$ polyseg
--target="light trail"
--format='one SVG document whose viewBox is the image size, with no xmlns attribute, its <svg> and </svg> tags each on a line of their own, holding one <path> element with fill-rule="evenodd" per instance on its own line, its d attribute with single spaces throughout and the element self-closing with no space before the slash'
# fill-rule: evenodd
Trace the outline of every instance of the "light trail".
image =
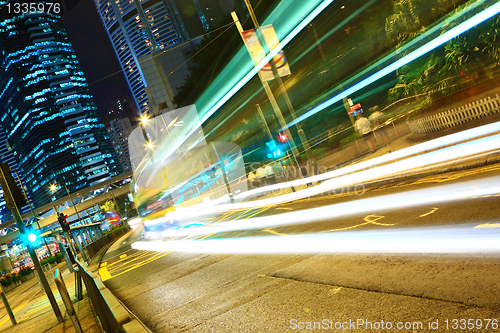
<svg viewBox="0 0 500 333">
<path fill-rule="evenodd" d="M 335 103 L 369 85 L 416 59 L 424 55 L 454 38 L 500 13 L 500 2 L 499 2 L 482 11 L 455 27 L 427 43 L 386 67 L 364 79 L 358 83 L 350 87 L 307 112 L 288 124 L 288 128 L 310 117 Z"/>
<path fill-rule="evenodd" d="M 483 22 L 494 15 L 500 12 L 500 4 L 499 2 L 462 23 L 456 27 L 421 47 L 387 67 L 369 77 L 344 91 L 344 93 L 353 89 L 361 89 L 360 84 L 369 84 L 377 80 L 390 72 L 430 51 L 462 33 Z M 196 126 L 181 140 L 175 143 L 168 152 L 164 156 L 163 161 L 184 142 L 197 127 L 203 123 L 216 111 L 260 70 L 273 56 L 293 39 L 298 32 L 299 32 L 333 1 L 325 1 L 316 8 L 282 40 L 282 43 L 275 48 L 260 64 L 245 75 L 244 79 L 236 85 L 221 99 L 204 114 Z M 364 164 L 360 163 L 350 169 L 348 168 L 336 173 L 338 170 L 333 172 L 291 182 L 279 184 L 242 193 L 237 196 L 238 201 L 265 191 L 269 191 L 303 184 L 322 180 L 363 169 L 374 165 L 387 162 L 398 158 L 398 154 L 392 153 L 386 161 L 387 155 Z M 328 181 L 327 183 L 304 190 L 274 198 L 247 203 L 234 205 L 223 205 L 213 209 L 215 210 L 248 208 L 263 205 L 274 204 L 294 200 L 312 195 L 314 195 L 333 189 L 322 185 L 326 184 L 331 185 Z M 410 151 L 411 147 L 395 153 L 405 152 L 407 156 L 411 155 Z M 216 202 L 211 202 L 208 204 L 197 205 L 197 207 L 213 206 Z M 320 111 L 318 107 L 327 105 L 323 103 L 308 113 Z M 219 202 L 228 200 L 222 198 Z M 395 171 L 389 170 L 388 174 Z M 374 179 L 369 177 L 364 180 Z M 485 132 L 476 135 L 484 135 Z M 335 183 L 334 187 L 340 185 Z M 425 163 L 420 165 L 430 165 Z M 382 176 L 379 172 L 378 177 Z M 339 96 L 337 94 L 333 99 Z M 458 16 L 463 15 L 461 12 Z M 158 168 L 161 163 L 156 166 Z"/>
<path fill-rule="evenodd" d="M 279 190 L 312 182 L 323 181 L 334 178 L 342 182 L 341 176 L 343 176 L 379 165 L 418 154 L 444 147 L 460 142 L 477 138 L 486 135 L 498 132 L 500 122 L 497 122 L 452 134 L 416 145 L 369 160 L 311 177 L 263 187 L 244 192 L 235 196 L 235 200 L 242 200 L 259 194 L 265 192 Z M 239 204 L 233 204 L 227 205 L 230 199 L 226 196 L 200 204 L 190 206 L 188 211 L 176 212 L 172 212 L 166 215 L 166 217 L 158 221 L 179 219 L 189 217 L 194 217 L 211 212 L 226 210 L 246 208 L 248 209 L 269 204 L 276 204 L 293 201 L 303 197 L 320 194 L 331 189 L 326 189 L 317 186 L 307 189 L 310 192 L 305 196 L 303 190 L 295 193 L 285 194 L 278 197 L 272 198 L 273 201 L 269 203 L 262 200 L 256 200 L 244 203 L 244 207 Z M 372 176 L 372 180 L 378 178 L 383 177 L 396 172 L 402 172 L 406 170 L 402 168 L 385 167 L 385 172 L 379 172 L 376 176 Z M 440 162 L 445 162 L 446 159 L 440 161 L 427 158 L 422 159 L 427 161 L 426 165 L 431 165 Z M 481 149 L 481 142 L 477 150 L 474 148 L 468 149 L 468 153 L 477 154 Z M 463 150 L 457 157 L 464 157 L 467 151 Z M 361 179 L 354 177 L 354 183 L 359 183 Z M 487 146 L 493 149 L 499 148 L 497 145 Z M 344 182 L 342 186 L 347 186 L 352 184 Z M 415 167 L 411 163 L 408 165 L 411 169 Z M 434 153 L 439 156 L 440 149 Z M 341 185 L 333 186 L 334 188 Z"/>
<path fill-rule="evenodd" d="M 234 209 L 248 209 L 260 206 L 276 205 L 282 203 L 301 199 L 320 194 L 340 188 L 366 183 L 389 175 L 444 162 L 470 155 L 474 155 L 500 148 L 500 134 L 466 142 L 408 158 L 388 164 L 368 169 L 376 159 L 371 160 L 325 174 L 300 180 L 265 187 L 266 191 L 282 188 L 319 180 L 329 178 L 321 184 L 298 191 L 260 200 L 227 204 L 228 198 L 221 198 L 210 202 L 192 206 L 186 211 L 172 213 L 167 215 L 167 219 L 195 217 L 204 214 Z M 413 152 L 423 151 L 427 147 L 433 147 L 436 142 L 427 142 L 418 147 L 411 147 L 389 154 L 380 157 L 379 161 L 391 161 L 399 157 L 409 156 Z M 482 132 L 478 128 L 467 131 L 464 136 L 459 133 L 451 135 L 456 139 L 460 137 L 466 137 L 474 133 L 478 135 Z M 498 130 L 498 124 L 486 125 L 489 130 Z M 442 143 L 449 142 L 450 138 L 435 139 Z M 244 192 L 242 196 L 238 195 L 234 199 L 240 199 L 248 192 Z M 389 156 L 394 153 L 394 158 Z M 261 192 L 262 189 L 255 189 Z M 338 178 L 330 178 L 335 176 Z"/>
<path fill-rule="evenodd" d="M 151 251 L 199 253 L 256 254 L 305 254 L 328 253 L 373 253 L 410 254 L 493 254 L 498 255 L 500 251 L 500 227 L 476 229 L 475 225 L 448 226 L 370 231 L 344 232 L 321 234 L 306 234 L 291 236 L 271 236 L 236 238 L 221 239 L 189 240 L 158 242 L 137 242 L 132 244 L 132 248 Z"/>
<path fill-rule="evenodd" d="M 304 223 L 308 223 L 341 217 L 391 210 L 407 207 L 419 206 L 454 201 L 470 197 L 477 197 L 500 194 L 500 176 L 484 179 L 432 187 L 433 188 L 409 191 L 340 203 L 321 207 L 266 216 L 241 220 L 229 221 L 208 225 L 182 229 L 166 230 L 162 232 L 162 236 L 191 236 L 219 232 L 261 229 Z"/>
<path fill-rule="evenodd" d="M 500 122 L 494 123 L 482 126 L 452 134 L 403 149 L 359 163 L 332 171 L 306 178 L 268 186 L 247 191 L 235 196 L 235 199 L 240 200 L 265 192 L 296 186 L 304 185 L 308 183 L 321 181 L 355 172 L 393 161 L 447 146 L 460 142 L 499 132 Z"/>
<path fill-rule="evenodd" d="M 279 45 L 269 52 L 267 56 L 262 61 L 256 65 L 238 82 L 214 104 L 206 111 L 202 111 L 202 115 L 200 119 L 188 133 L 185 137 L 177 141 L 167 152 L 161 161 L 162 163 L 171 155 L 186 141 L 188 137 L 195 133 L 198 128 L 230 99 L 247 83 L 280 51 L 317 16 L 335 0 L 327 0 L 322 2 L 305 17 L 298 21 L 296 26 L 288 35 L 284 37 Z"/>
</svg>

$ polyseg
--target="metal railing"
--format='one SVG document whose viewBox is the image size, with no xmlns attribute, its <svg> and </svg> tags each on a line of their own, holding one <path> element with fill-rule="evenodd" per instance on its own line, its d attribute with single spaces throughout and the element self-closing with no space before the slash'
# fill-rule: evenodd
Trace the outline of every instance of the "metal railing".
<svg viewBox="0 0 500 333">
<path fill-rule="evenodd" d="M 68 314 L 77 333 L 83 333 L 83 331 L 75 311 L 71 299 L 69 295 L 63 279 L 59 273 L 59 269 L 56 269 L 54 279 L 60 295 Z"/>
<path fill-rule="evenodd" d="M 475 120 L 494 114 L 499 114 L 500 110 L 500 96 L 497 94 L 495 98 L 490 97 L 478 100 L 465 105 L 436 114 L 412 121 L 408 121 L 408 125 L 413 133 L 417 134 L 421 134 L 433 132 L 449 128 Z"/>
<path fill-rule="evenodd" d="M 123 235 L 131 229 L 128 228 L 123 228 L 116 230 L 104 236 L 89 244 L 83 248 L 89 260 L 92 260 L 101 248 L 102 248 L 106 245 L 112 242 Z"/>
<path fill-rule="evenodd" d="M 86 289 L 100 324 L 106 333 L 122 332 L 131 333 L 142 333 L 149 332 L 139 321 L 129 314 L 129 311 L 126 309 L 103 283 L 97 275 L 88 270 L 77 261 L 78 270 L 78 274 L 83 279 Z M 76 277 L 77 281 L 76 282 L 78 285 L 78 277 Z"/>
</svg>

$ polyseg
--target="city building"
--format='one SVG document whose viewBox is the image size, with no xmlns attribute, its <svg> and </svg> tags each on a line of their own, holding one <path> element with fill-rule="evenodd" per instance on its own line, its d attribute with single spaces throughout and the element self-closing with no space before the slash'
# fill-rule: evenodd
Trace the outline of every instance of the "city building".
<svg viewBox="0 0 500 333">
<path fill-rule="evenodd" d="M 148 97 L 150 110 L 150 116 L 157 116 L 164 110 L 173 110 L 177 107 L 174 103 L 174 98 L 180 88 L 185 84 L 185 80 L 189 73 L 188 67 L 193 66 L 190 57 L 195 48 L 194 40 L 163 51 L 157 51 L 139 58 L 139 62 L 147 84 L 145 90 Z"/>
<path fill-rule="evenodd" d="M 126 98 L 122 96 L 118 96 L 117 100 L 113 101 L 105 114 L 102 115 L 102 118 L 107 127 L 109 127 L 110 122 L 117 119 L 124 118 L 128 118 L 134 121 L 134 118 L 138 118 L 138 116 L 134 114 L 134 111 L 131 104 Z"/>
<path fill-rule="evenodd" d="M 184 40 L 181 31 L 181 27 L 169 5 L 160 0 L 153 0 L 140 2 L 135 0 L 118 0 L 114 1 L 100 0 L 94 0 L 99 14 L 113 46 L 135 101 L 141 114 L 147 114 L 149 109 L 145 86 L 144 77 L 139 65 L 138 58 L 154 51 L 163 49 L 169 46 L 174 45 Z"/>
<path fill-rule="evenodd" d="M 33 199 L 33 205 L 37 207 L 66 195 L 64 189 L 51 193 L 48 189 L 48 185 L 56 183 L 63 187 L 65 183 L 70 192 L 75 192 L 82 188 L 97 184 L 121 173 L 122 170 L 89 90 L 85 77 L 79 66 L 77 58 L 60 19 L 61 13 L 51 12 L 16 14 L 10 14 L 3 9 L 0 15 L 0 65 L 2 73 L 0 80 L 0 121 L 25 183 Z"/>
<path fill-rule="evenodd" d="M 110 121 L 109 126 L 107 130 L 113 146 L 119 161 L 125 173 L 126 172 L 131 171 L 131 167 L 130 156 L 128 148 L 128 138 L 130 134 L 133 130 L 132 124 L 128 118 L 118 118 Z"/>
<path fill-rule="evenodd" d="M 9 144 L 4 130 L 0 124 L 0 163 L 7 163 L 11 169 L 13 178 L 16 179 L 18 174 L 21 179 L 21 182 L 23 182 L 22 175 L 18 171 L 18 165 L 12 150 Z M 12 215 L 8 209 L 2 194 L 0 197 L 0 218 L 2 223 L 7 221 L 11 219 Z M 21 208 L 22 213 L 23 213 L 29 210 L 29 205 Z M 4 192 L 1 189 L 0 192 Z M 28 198 L 31 200 L 31 197 Z"/>
<path fill-rule="evenodd" d="M 242 8 L 243 0 L 148 0 L 117 0 L 113 1 L 103 0 L 94 0 L 97 10 L 109 37 L 141 115 L 149 114 L 150 108 L 146 89 L 148 85 L 140 63 L 140 58 L 182 43 L 199 36 L 208 31 L 211 27 L 219 24 L 224 14 L 228 14 L 232 10 Z"/>
</svg>

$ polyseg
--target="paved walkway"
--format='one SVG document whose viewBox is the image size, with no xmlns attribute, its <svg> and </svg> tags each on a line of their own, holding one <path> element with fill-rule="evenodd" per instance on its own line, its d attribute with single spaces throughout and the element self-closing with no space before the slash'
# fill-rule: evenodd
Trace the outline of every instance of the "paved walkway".
<svg viewBox="0 0 500 333">
<path fill-rule="evenodd" d="M 59 324 L 45 293 L 38 283 L 37 279 L 33 278 L 17 287 L 11 291 L 6 293 L 6 296 L 17 321 L 17 325 L 12 325 L 11 321 L 2 303 L 0 311 L 0 332 L 13 332 L 34 333 L 47 332 L 51 333 L 60 332 L 76 332 L 67 313 L 56 286 L 54 282 L 49 280 L 51 289 L 57 302 L 63 318 L 63 322 Z M 72 300 L 74 308 L 84 333 L 102 332 L 96 324 L 96 318 L 83 282 L 83 299 L 78 301 L 75 296 L 75 280 L 74 273 L 70 273 L 65 263 L 63 262 L 54 267 L 59 269 Z M 88 266 L 92 270 L 97 269 L 97 259 Z M 100 258 L 97 254 L 96 258 Z"/>
</svg>

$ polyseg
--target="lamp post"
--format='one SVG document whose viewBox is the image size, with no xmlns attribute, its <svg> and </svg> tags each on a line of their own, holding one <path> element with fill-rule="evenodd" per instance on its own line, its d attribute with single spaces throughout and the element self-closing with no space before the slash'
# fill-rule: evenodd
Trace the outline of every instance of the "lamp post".
<svg viewBox="0 0 500 333">
<path fill-rule="evenodd" d="M 14 171 L 17 179 L 26 198 L 26 200 L 29 206 L 35 222 L 37 223 L 39 231 L 41 229 L 39 224 L 38 219 L 35 214 L 31 203 L 26 192 L 23 184 L 17 172 L 18 171 Z M 49 254 L 52 258 L 52 252 L 51 252 L 46 240 L 45 236 L 43 239 L 43 240 Z"/>
<path fill-rule="evenodd" d="M 4 192 L 3 196 L 8 209 L 11 211 L 20 233 L 22 235 L 26 234 L 25 226 L 16 202 L 15 193 L 17 186 L 10 175 L 10 169 L 5 162 L 0 169 L 0 181 L 2 189 Z M 42 269 L 33 245 L 31 242 L 27 242 L 26 245 L 36 271 L 39 277 L 44 290 L 55 315 L 59 323 L 63 323 L 63 318 L 54 296 Z M 10 184 L 9 177 L 14 184 Z"/>
<path fill-rule="evenodd" d="M 79 213 L 68 189 L 65 183 L 63 183 L 65 189 L 72 204 L 79 221 L 81 221 L 81 219 Z M 71 240 L 71 238 L 72 234 L 66 230 L 65 234 L 68 240 L 68 243 L 72 251 L 75 255 L 76 258 L 76 251 L 72 245 Z M 82 255 L 82 257 L 88 264 L 88 261 L 85 255 L 82 247 L 79 241 L 75 239 L 75 241 L 79 248 Z M 55 183 L 50 185 L 49 189 L 53 192 L 57 191 L 57 184 Z M 57 210 L 56 208 L 56 211 L 58 214 Z"/>
<path fill-rule="evenodd" d="M 277 103 L 269 85 L 266 81 L 261 78 L 260 71 L 258 74 L 264 89 L 272 106 L 280 125 L 286 133 L 289 141 L 289 145 L 294 156 L 298 156 L 299 154 L 297 147 L 287 124 Z M 281 91 L 293 120 L 297 119 L 293 105 L 292 105 L 285 87 L 274 63 L 274 58 L 269 62 L 275 78 L 279 85 Z M 314 156 L 311 151 L 309 143 L 300 124 L 296 122 L 297 131 L 298 135 L 313 171 L 313 174 L 315 174 L 314 170 L 316 169 L 316 162 Z M 263 41 L 263 45 L 268 48 L 263 37 L 260 35 L 259 24 L 254 14 L 253 10 L 249 1 L 245 0 L 245 4 L 246 4 L 255 27 L 256 33 L 259 39 Z M 242 35 L 243 29 L 235 12 L 232 12 L 231 14 L 237 28 L 245 44 L 246 42 Z M 302 172 L 302 168 L 298 165 L 299 173 L 302 177 L 306 176 Z"/>
</svg>

